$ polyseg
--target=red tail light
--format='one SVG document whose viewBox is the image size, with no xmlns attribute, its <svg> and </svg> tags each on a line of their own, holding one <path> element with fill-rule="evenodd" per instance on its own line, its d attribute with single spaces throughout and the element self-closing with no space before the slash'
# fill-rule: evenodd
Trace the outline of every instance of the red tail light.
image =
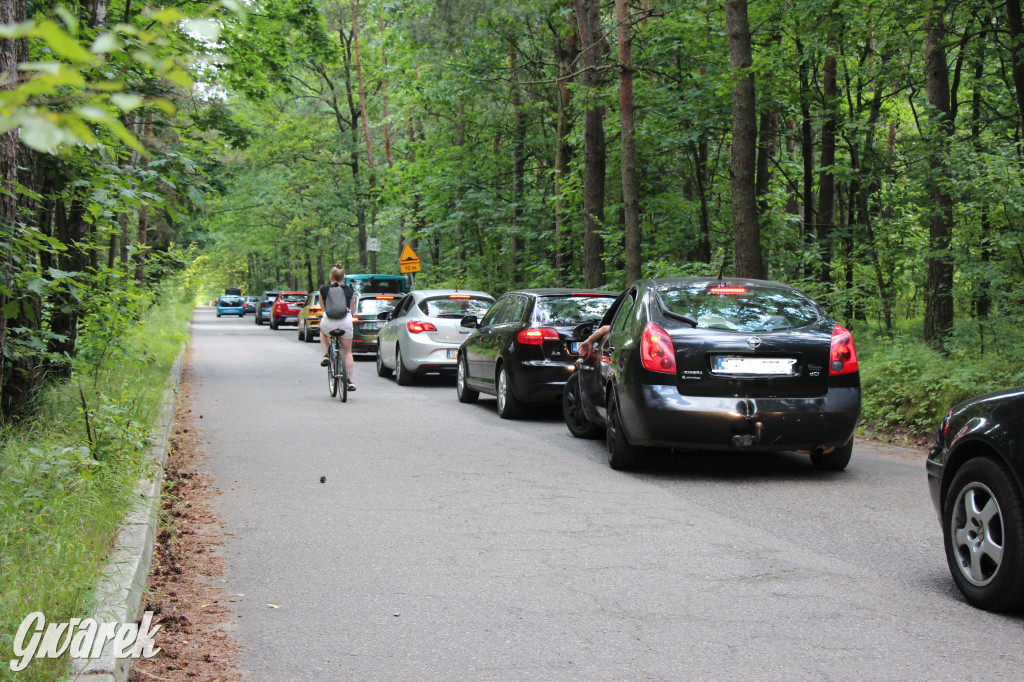
<svg viewBox="0 0 1024 682">
<path fill-rule="evenodd" d="M 643 366 L 649 370 L 657 372 L 675 374 L 676 368 L 674 346 L 670 337 L 664 329 L 652 322 L 648 322 L 643 331 L 641 339 L 641 358 Z"/>
<path fill-rule="evenodd" d="M 471 297 L 470 295 L 462 294 L 452 294 L 447 297 L 450 299 L 470 299 Z"/>
<path fill-rule="evenodd" d="M 517 338 L 520 343 L 527 345 L 540 345 L 545 341 L 549 340 L 558 341 L 560 338 L 556 330 L 549 328 L 528 328 L 520 331 Z"/>
<path fill-rule="evenodd" d="M 746 288 L 741 286 L 716 286 L 709 289 L 709 293 L 715 294 L 732 295 L 741 295 L 746 293 Z"/>
<path fill-rule="evenodd" d="M 842 375 L 857 372 L 859 368 L 855 347 L 851 333 L 841 326 L 836 324 L 832 333 L 829 370 L 829 375 Z"/>
<path fill-rule="evenodd" d="M 393 296 L 377 296 L 376 295 L 375 300 L 393 300 L 396 298 Z"/>
<path fill-rule="evenodd" d="M 352 322 L 357 322 L 361 321 L 359 317 L 355 315 L 352 315 Z"/>
<path fill-rule="evenodd" d="M 434 324 L 428 322 L 414 321 L 407 321 L 407 328 L 410 333 L 436 332 L 437 330 Z"/>
</svg>

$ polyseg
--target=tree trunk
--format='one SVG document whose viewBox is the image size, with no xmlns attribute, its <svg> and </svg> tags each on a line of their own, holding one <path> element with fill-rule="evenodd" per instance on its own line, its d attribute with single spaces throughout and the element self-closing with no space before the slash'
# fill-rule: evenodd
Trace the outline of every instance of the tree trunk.
<svg viewBox="0 0 1024 682">
<path fill-rule="evenodd" d="M 522 273 L 519 263 L 524 246 L 524 240 L 520 233 L 525 189 L 525 148 L 527 129 L 526 117 L 522 110 L 522 101 L 520 89 L 517 82 L 518 78 L 516 59 L 516 51 L 511 51 L 509 57 L 510 81 L 512 85 L 511 102 L 514 123 L 512 151 L 512 205 L 511 226 L 512 238 L 510 260 L 512 286 L 517 287 L 521 281 Z"/>
<path fill-rule="evenodd" d="M 811 92 L 809 70 L 802 43 L 798 40 L 794 43 L 800 58 L 799 74 L 800 90 L 801 126 L 802 182 L 802 204 L 803 210 L 801 235 L 805 248 L 809 248 L 814 228 L 814 144 L 813 125 L 810 109 Z M 804 277 L 809 279 L 813 274 L 809 266 L 805 266 Z"/>
<path fill-rule="evenodd" d="M 606 143 L 603 122 L 605 107 L 597 103 L 601 82 L 600 74 L 597 70 L 603 59 L 602 53 L 605 41 L 600 13 L 600 0 L 575 0 L 576 11 L 582 47 L 584 70 L 580 80 L 589 102 L 584 114 L 584 242 L 583 257 L 585 286 L 592 288 L 605 285 L 604 244 L 600 232 L 604 222 L 605 176 L 606 172 Z"/>
<path fill-rule="evenodd" d="M 693 145 L 693 151 L 695 170 L 696 191 L 697 191 L 700 210 L 699 215 L 699 236 L 696 251 L 694 255 L 697 261 L 710 264 L 711 260 L 710 231 L 710 212 L 708 196 L 708 185 L 710 178 L 709 153 L 706 133 L 702 133 L 700 140 Z"/>
<path fill-rule="evenodd" d="M 376 237 L 375 219 L 376 215 L 376 206 L 375 185 L 376 181 L 374 160 L 368 121 L 366 102 L 366 92 L 361 64 L 358 31 L 358 15 L 355 0 L 350 0 L 352 16 L 352 36 L 353 54 L 357 75 L 358 94 L 363 133 L 367 150 L 367 164 L 369 172 L 368 187 L 368 200 L 370 207 L 370 225 L 368 236 Z M 369 259 L 369 265 L 371 272 L 377 272 L 377 251 L 372 251 L 367 254 Z M 366 252 L 366 237 L 362 236 L 359 248 L 361 254 Z M 364 235 L 366 233 L 364 222 Z"/>
<path fill-rule="evenodd" d="M 1024 22 L 1022 18 L 1021 4 L 1020 0 L 1006 0 L 1007 15 L 1008 19 L 1007 24 L 1011 57 L 1011 72 L 1015 90 L 1015 94 L 1020 120 L 1020 129 L 1024 134 Z"/>
<path fill-rule="evenodd" d="M 837 61 L 834 55 L 829 54 L 825 58 L 823 72 L 823 98 L 824 112 L 821 136 L 821 158 L 819 180 L 819 207 L 817 212 L 815 230 L 820 261 L 819 280 L 826 285 L 831 284 L 832 235 L 835 209 L 835 179 L 834 170 L 836 147 L 837 116 L 836 99 L 838 93 L 837 80 Z M 830 36 L 828 43 L 832 48 L 833 40 Z"/>
<path fill-rule="evenodd" d="M 569 265 L 572 260 L 569 251 L 569 237 L 566 225 L 567 215 L 563 190 L 565 179 L 569 171 L 569 162 L 573 151 L 568 139 L 572 129 L 572 91 L 569 87 L 570 75 L 579 53 L 576 31 L 574 27 L 569 39 L 564 42 L 558 41 L 556 48 L 559 78 L 556 91 L 557 103 L 557 116 L 554 169 L 555 221 L 555 272 L 560 284 L 567 285 L 569 280 Z M 559 34 L 555 31 L 556 41 Z"/>
<path fill-rule="evenodd" d="M 356 105 L 352 82 L 352 47 L 355 36 L 350 37 L 345 35 L 343 30 L 339 29 L 339 34 L 344 50 L 344 60 L 345 90 L 350 119 L 350 123 L 347 127 L 350 136 L 349 163 L 352 172 L 356 214 L 358 250 L 360 270 L 365 273 L 368 268 L 368 260 L 366 248 L 367 229 L 366 224 L 366 198 L 362 191 L 361 178 L 359 168 L 359 134 L 357 129 L 360 111 Z M 346 127 L 339 110 L 335 107 L 335 113 L 340 133 L 344 133 Z"/>
<path fill-rule="evenodd" d="M 757 215 L 755 185 L 757 131 L 755 109 L 754 77 L 750 71 L 752 64 L 752 51 L 748 21 L 746 0 L 726 0 L 726 22 L 729 45 L 730 65 L 737 80 L 732 93 L 732 142 L 730 175 L 731 181 L 731 204 L 734 244 L 735 276 L 749 278 L 763 278 L 763 266 L 760 243 L 760 230 Z"/>
<path fill-rule="evenodd" d="M 620 64 L 619 93 L 621 132 L 621 170 L 625 248 L 625 274 L 627 283 L 640 278 L 642 269 L 641 232 L 639 221 L 639 208 L 636 155 L 633 79 L 631 23 L 629 0 L 616 0 L 616 12 L 618 27 L 618 41 Z"/>
<path fill-rule="evenodd" d="M 953 200 L 941 183 L 948 177 L 947 163 L 948 143 L 954 132 L 949 116 L 951 106 L 949 76 L 944 41 L 946 32 L 944 18 L 944 4 L 940 2 L 931 7 L 923 25 L 926 32 L 925 48 L 926 94 L 936 116 L 930 162 L 931 175 L 930 182 L 931 216 L 929 228 L 929 251 L 926 261 L 928 266 L 925 296 L 924 340 L 939 348 L 950 332 L 953 322 L 953 268 L 950 250 L 953 221 Z"/>
</svg>

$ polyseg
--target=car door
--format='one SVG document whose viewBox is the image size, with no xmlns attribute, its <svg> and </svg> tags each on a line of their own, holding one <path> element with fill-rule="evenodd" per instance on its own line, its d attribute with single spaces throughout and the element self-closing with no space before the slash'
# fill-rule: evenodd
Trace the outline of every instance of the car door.
<svg viewBox="0 0 1024 682">
<path fill-rule="evenodd" d="M 489 376 L 492 385 L 496 385 L 497 375 L 497 365 L 499 358 L 503 357 L 510 362 L 509 372 L 513 373 L 516 360 L 513 356 L 514 343 L 519 332 L 529 325 L 529 314 L 532 310 L 532 298 L 521 294 L 516 294 L 511 297 L 508 310 L 504 316 L 504 321 L 495 327 L 493 361 L 490 367 Z"/>
<path fill-rule="evenodd" d="M 396 344 L 405 321 L 402 319 L 413 303 L 413 295 L 410 294 L 401 299 L 391 315 L 390 319 L 382 329 L 378 338 L 380 356 L 388 363 L 394 361 L 396 350 Z"/>
<path fill-rule="evenodd" d="M 490 385 L 493 385 L 493 363 L 490 359 L 490 355 L 494 346 L 495 328 L 504 321 L 506 312 L 508 312 L 512 296 L 507 294 L 498 299 L 495 305 L 490 308 L 478 325 L 477 329 L 472 333 L 465 343 L 464 351 L 470 376 L 470 384 L 487 385 L 486 368 L 490 366 Z"/>
<path fill-rule="evenodd" d="M 602 420 L 606 419 L 606 407 L 607 383 L 611 375 L 612 350 L 617 343 L 621 344 L 626 323 L 635 307 L 636 295 L 636 287 L 630 287 L 618 297 L 606 313 L 598 326 L 611 325 L 611 331 L 597 345 L 596 351 L 586 360 L 579 364 L 580 384 L 584 398 L 585 409 Z"/>
</svg>

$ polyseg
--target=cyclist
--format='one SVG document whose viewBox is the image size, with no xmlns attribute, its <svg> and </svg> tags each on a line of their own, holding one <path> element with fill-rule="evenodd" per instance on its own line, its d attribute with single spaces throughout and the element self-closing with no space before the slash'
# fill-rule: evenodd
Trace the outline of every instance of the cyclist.
<svg viewBox="0 0 1024 682">
<path fill-rule="evenodd" d="M 321 305 L 325 311 L 320 323 L 320 344 L 324 354 L 320 366 L 327 366 L 329 362 L 328 357 L 330 338 L 330 332 L 336 330 L 344 330 L 345 334 L 339 340 L 349 378 L 348 391 L 355 391 L 356 387 L 353 382 L 354 360 L 352 353 L 352 338 L 353 326 L 351 309 L 353 304 L 354 291 L 352 287 L 345 284 L 345 271 L 340 260 L 330 271 L 330 283 L 320 288 L 319 292 Z M 344 292 L 348 310 L 345 316 L 339 319 L 332 319 L 326 316 L 326 302 L 329 290 L 333 287 L 341 287 Z"/>
</svg>

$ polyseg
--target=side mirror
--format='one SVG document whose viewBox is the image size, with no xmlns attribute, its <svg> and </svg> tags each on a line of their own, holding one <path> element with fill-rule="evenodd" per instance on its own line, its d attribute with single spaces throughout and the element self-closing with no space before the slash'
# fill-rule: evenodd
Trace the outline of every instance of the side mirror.
<svg viewBox="0 0 1024 682">
<path fill-rule="evenodd" d="M 377 317 L 378 320 L 382 320 L 386 321 L 391 319 L 391 314 L 389 311 L 385 311 L 378 314 Z"/>
<path fill-rule="evenodd" d="M 460 321 L 460 326 L 468 328 L 475 328 L 479 327 L 477 317 L 474 315 L 465 315 Z"/>
</svg>

